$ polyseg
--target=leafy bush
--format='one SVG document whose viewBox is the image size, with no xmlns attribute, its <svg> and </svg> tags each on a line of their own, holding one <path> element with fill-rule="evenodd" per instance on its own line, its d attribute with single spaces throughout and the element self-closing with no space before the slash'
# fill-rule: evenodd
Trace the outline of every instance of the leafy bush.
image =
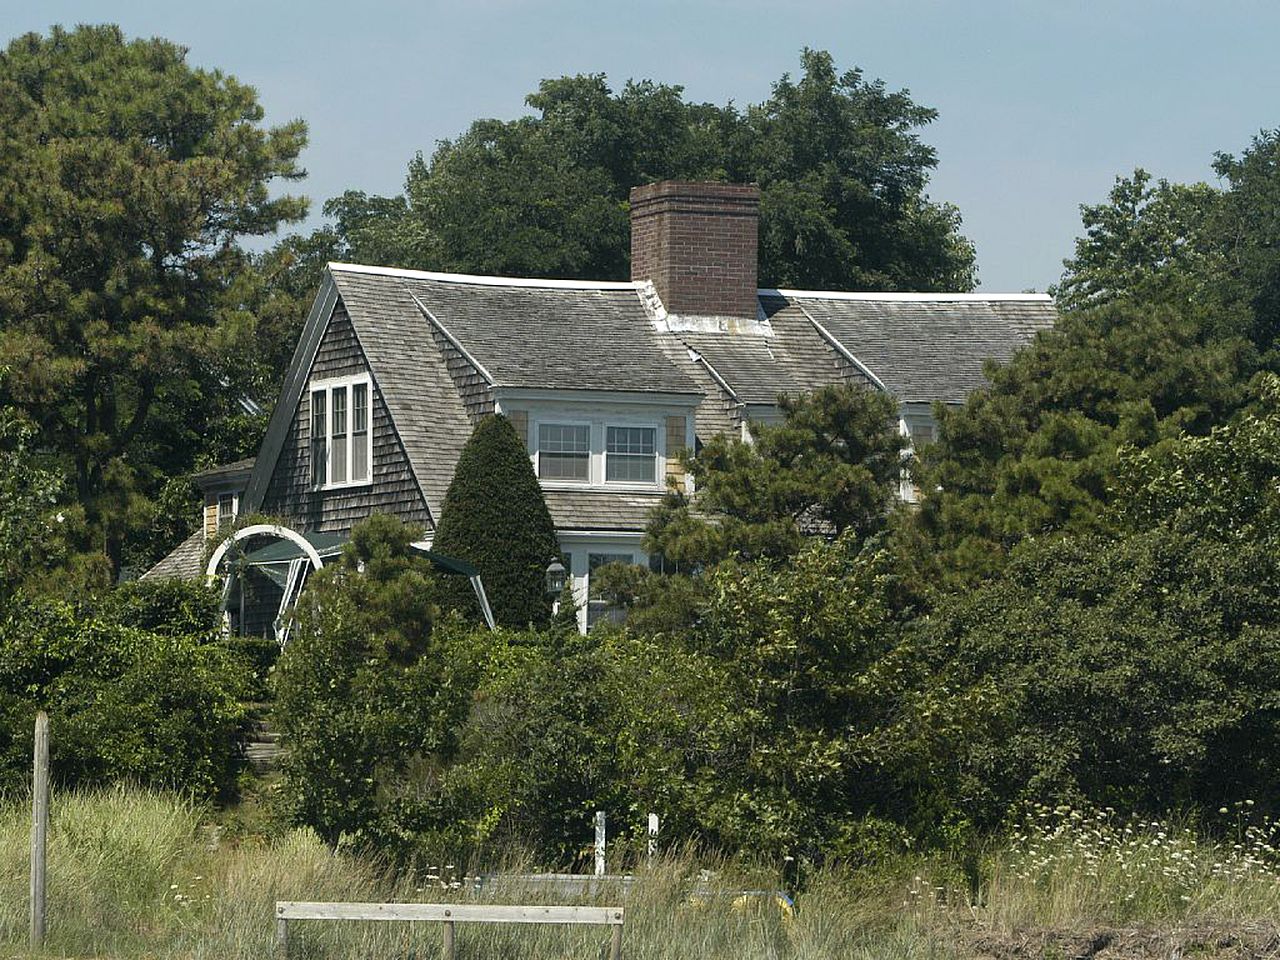
<svg viewBox="0 0 1280 960">
<path fill-rule="evenodd" d="M 531 624 L 546 625 L 552 606 L 544 591 L 545 568 L 560 552 L 554 527 L 524 444 L 503 416 L 487 416 L 479 422 L 463 450 L 444 501 L 433 549 L 446 556 L 467 561 L 478 567 L 497 623 L 519 629 Z M 441 586 L 445 604 L 474 615 L 478 606 L 465 579 L 455 578 Z"/>
<path fill-rule="evenodd" d="M 242 663 L 221 646 L 179 632 L 159 633 L 80 616 L 70 604 L 56 601 L 14 601 L 0 622 L 0 783 L 11 788 L 24 782 L 29 774 L 32 719 L 39 708 L 49 711 L 51 722 L 51 766 L 57 781 L 70 785 L 95 785 L 126 778 L 147 785 L 176 787 L 198 794 L 231 793 L 239 763 L 238 747 L 246 674 Z"/>
<path fill-rule="evenodd" d="M 185 635 L 193 637 L 212 637 L 220 632 L 222 617 L 220 589 L 202 580 L 167 579 L 130 581 L 94 597 L 84 605 L 89 614 L 107 622 L 169 635 Z"/>
<path fill-rule="evenodd" d="M 894 677 L 909 677 L 908 707 L 887 740 L 901 764 L 917 749 L 916 763 L 947 796 L 946 804 L 990 825 L 1018 800 L 1093 802 L 1126 811 L 1161 812 L 1173 805 L 1213 806 L 1235 798 L 1274 796 L 1280 782 L 1271 759 L 1280 747 L 1280 723 L 1276 709 L 1280 678 L 1280 567 L 1273 549 L 1259 544 L 1226 544 L 1161 528 L 1121 539 L 1080 538 L 1037 544 L 1019 551 L 1001 579 L 943 603 L 933 616 L 915 624 Z"/>
<path fill-rule="evenodd" d="M 471 686 L 455 673 L 455 661 L 434 631 L 435 587 L 427 560 L 412 554 L 409 545 L 420 533 L 389 517 L 376 516 L 356 527 L 340 560 L 313 577 L 298 602 L 291 639 L 279 661 L 275 677 L 276 715 L 287 747 L 283 796 L 295 819 L 311 826 L 331 845 L 344 839 L 390 847 L 402 846 L 417 826 L 435 769 L 452 751 L 454 729 L 464 715 Z"/>
</svg>

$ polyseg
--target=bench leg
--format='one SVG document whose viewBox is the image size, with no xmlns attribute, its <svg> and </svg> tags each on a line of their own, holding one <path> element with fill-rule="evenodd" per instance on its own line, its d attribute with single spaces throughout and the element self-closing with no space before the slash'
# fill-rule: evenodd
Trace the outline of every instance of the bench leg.
<svg viewBox="0 0 1280 960">
<path fill-rule="evenodd" d="M 287 957 L 288 941 L 287 927 L 288 921 L 282 918 L 278 918 L 276 922 L 275 945 L 275 953 L 278 960 L 283 960 Z"/>
<path fill-rule="evenodd" d="M 622 928 L 621 924 L 612 926 L 612 938 L 610 950 L 610 960 L 621 960 Z"/>
</svg>

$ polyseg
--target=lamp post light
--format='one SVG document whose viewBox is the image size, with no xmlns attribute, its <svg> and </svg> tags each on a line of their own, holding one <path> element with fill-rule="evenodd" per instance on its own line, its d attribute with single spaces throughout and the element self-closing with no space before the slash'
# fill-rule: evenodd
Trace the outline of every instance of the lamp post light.
<svg viewBox="0 0 1280 960">
<path fill-rule="evenodd" d="M 545 569 L 545 585 L 546 595 L 554 600 L 560 596 L 566 584 L 567 572 L 565 567 L 558 558 L 553 558 L 550 564 Z"/>
<path fill-rule="evenodd" d="M 559 558 L 553 558 L 545 571 L 545 587 L 546 595 L 552 599 L 552 617 L 556 616 L 559 612 L 559 598 L 565 587 L 567 576 L 567 570 Z"/>
</svg>

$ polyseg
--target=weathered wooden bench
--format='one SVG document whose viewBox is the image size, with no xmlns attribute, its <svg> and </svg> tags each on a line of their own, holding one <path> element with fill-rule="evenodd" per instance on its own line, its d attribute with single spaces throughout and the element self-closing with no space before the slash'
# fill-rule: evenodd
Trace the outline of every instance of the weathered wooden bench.
<svg viewBox="0 0 1280 960">
<path fill-rule="evenodd" d="M 454 923 L 501 923 L 602 925 L 611 927 L 610 960 L 620 960 L 624 909 L 619 907 L 579 906 L 526 906 L 504 905 L 277 901 L 276 907 L 276 957 L 285 960 L 288 947 L 288 923 L 292 920 L 436 922 L 443 924 L 443 960 L 454 960 Z"/>
</svg>

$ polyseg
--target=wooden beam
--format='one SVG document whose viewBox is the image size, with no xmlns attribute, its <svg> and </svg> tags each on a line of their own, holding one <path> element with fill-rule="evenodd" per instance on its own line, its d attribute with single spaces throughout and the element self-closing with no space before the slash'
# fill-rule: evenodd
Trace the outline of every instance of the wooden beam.
<svg viewBox="0 0 1280 960">
<path fill-rule="evenodd" d="M 46 864 L 49 792 L 49 719 L 45 711 L 39 711 L 36 717 L 34 729 L 32 817 L 30 875 L 30 945 L 33 951 L 40 951 L 44 944 L 46 924 Z"/>
<path fill-rule="evenodd" d="M 618 926 L 624 922 L 624 910 L 620 907 L 481 905 L 473 904 L 444 904 L 279 901 L 276 907 L 277 921 L 300 920 L 421 921 L 452 922 L 577 924 Z"/>
</svg>

